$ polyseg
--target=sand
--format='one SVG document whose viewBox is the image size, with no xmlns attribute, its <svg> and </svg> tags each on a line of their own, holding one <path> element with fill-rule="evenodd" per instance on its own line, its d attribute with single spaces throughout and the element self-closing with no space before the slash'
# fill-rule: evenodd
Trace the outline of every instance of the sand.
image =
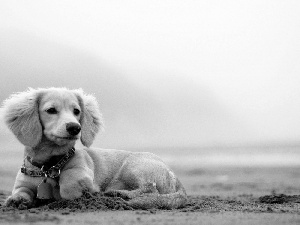
<svg viewBox="0 0 300 225">
<path fill-rule="evenodd" d="M 300 224 L 300 172 L 299 168 L 200 168 L 191 170 L 180 170 L 176 171 L 186 188 L 188 193 L 188 203 L 184 208 L 171 210 L 161 209 L 142 210 L 129 207 L 124 200 L 116 197 L 106 197 L 100 194 L 96 194 L 84 193 L 83 197 L 72 201 L 63 200 L 49 203 L 41 202 L 38 207 L 29 209 L 24 207 L 19 209 L 13 208 L 8 208 L 3 205 L 5 199 L 9 194 L 8 190 L 4 190 L 0 191 L 0 224 L 87 224 L 208 224 Z"/>
<path fill-rule="evenodd" d="M 0 206 L 0 222 L 5 224 L 14 223 L 30 223 L 37 222 L 40 224 L 46 224 L 50 223 L 65 224 L 71 222 L 74 224 L 96 224 L 101 222 L 101 224 L 130 224 L 134 223 L 145 224 L 164 224 L 168 223 L 177 224 L 196 224 L 201 221 L 205 220 L 210 223 L 214 221 L 223 224 L 224 217 L 230 225 L 235 221 L 241 224 L 247 224 L 261 217 L 260 224 L 282 224 L 286 219 L 291 224 L 299 224 L 300 220 L 300 195 L 269 195 L 256 198 L 251 195 L 239 195 L 239 196 L 223 198 L 219 196 L 189 196 L 188 204 L 184 208 L 173 210 L 156 209 L 146 210 L 133 209 L 125 204 L 127 203 L 123 199 L 105 197 L 100 194 L 95 194 L 85 193 L 82 198 L 71 201 L 63 200 L 39 206 L 39 207 L 28 209 L 17 209 L 10 207 Z M 8 193 L 1 192 L 1 204 Z"/>
<path fill-rule="evenodd" d="M 105 197 L 99 194 L 93 194 L 85 193 L 82 198 L 71 201 L 64 200 L 43 205 L 35 208 L 27 209 L 17 209 L 10 207 L 0 206 L 0 223 L 6 224 L 17 223 L 28 223 L 49 224 L 47 223 L 66 224 L 72 222 L 72 224 L 112 224 L 132 224 L 136 223 L 143 224 L 198 224 L 200 222 L 223 224 L 250 224 L 256 220 L 261 224 L 283 224 L 287 222 L 290 224 L 299 224 L 300 220 L 300 195 L 268 195 L 255 198 L 251 195 L 244 195 L 224 198 L 217 196 L 189 196 L 188 204 L 184 208 L 173 210 L 156 209 L 146 210 L 131 209 L 122 199 Z M 8 193 L 1 192 L 1 204 Z"/>
</svg>

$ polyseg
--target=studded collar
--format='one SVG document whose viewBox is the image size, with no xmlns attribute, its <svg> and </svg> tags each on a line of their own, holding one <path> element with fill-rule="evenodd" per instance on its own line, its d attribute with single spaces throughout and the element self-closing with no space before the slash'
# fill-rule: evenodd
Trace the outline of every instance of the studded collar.
<svg viewBox="0 0 300 225">
<path fill-rule="evenodd" d="M 26 157 L 26 159 L 29 163 L 38 168 L 38 170 L 25 167 L 25 162 L 21 168 L 21 172 L 26 175 L 34 177 L 49 177 L 55 179 L 59 178 L 60 172 L 61 170 L 70 159 L 74 156 L 75 152 L 75 148 L 73 146 L 68 152 L 68 153 L 63 156 L 56 156 L 52 157 L 49 161 L 43 164 L 40 164 L 34 161 L 29 157 Z"/>
</svg>

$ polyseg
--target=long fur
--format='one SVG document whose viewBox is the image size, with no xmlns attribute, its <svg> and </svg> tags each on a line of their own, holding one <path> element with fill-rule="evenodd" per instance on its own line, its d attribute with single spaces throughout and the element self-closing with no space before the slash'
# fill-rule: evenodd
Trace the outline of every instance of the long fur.
<svg viewBox="0 0 300 225">
<path fill-rule="evenodd" d="M 41 92 L 33 89 L 29 89 L 28 91 L 15 94 L 5 101 L 3 105 L 4 113 L 4 118 L 6 123 L 9 128 L 17 138 L 23 145 L 33 147 L 37 145 L 41 141 L 42 135 L 42 126 L 39 120 L 38 103 Z"/>
<path fill-rule="evenodd" d="M 103 130 L 103 121 L 102 116 L 100 112 L 96 98 L 94 96 L 85 94 L 82 89 L 77 89 L 79 90 L 74 90 L 79 100 L 80 106 L 83 110 L 83 113 L 80 120 L 82 132 L 81 139 L 82 144 L 87 147 L 90 147 L 93 142 L 94 139 L 99 130 L 99 129 Z"/>
<path fill-rule="evenodd" d="M 58 183 L 53 179 L 46 179 L 53 187 L 54 198 L 74 199 L 80 197 L 84 190 L 95 192 L 103 191 L 107 195 L 116 195 L 128 200 L 128 204 L 135 208 L 177 208 L 183 206 L 187 201 L 185 189 L 170 168 L 156 155 L 145 152 L 132 152 L 120 150 L 91 148 L 90 147 L 98 131 L 103 128 L 103 120 L 95 97 L 84 93 L 81 89 L 71 90 L 64 88 L 53 88 L 30 89 L 25 92 L 15 94 L 3 103 L 5 122 L 21 143 L 25 145 L 25 155 L 43 164 L 51 161 L 51 157 L 65 154 L 69 149 L 74 147 L 76 140 L 80 137 L 82 144 L 89 148 L 77 149 L 75 154 L 61 170 Z M 28 176 L 18 171 L 12 194 L 6 201 L 6 205 L 13 205 L 24 204 L 30 207 L 34 204 L 37 194 L 37 188 L 41 182 L 41 178 Z M 80 132 L 70 137 L 67 129 L 68 124 L 75 124 L 81 128 Z M 26 168 L 37 169 L 30 162 L 24 161 Z M 52 108 L 57 109 L 55 113 L 48 111 Z"/>
</svg>

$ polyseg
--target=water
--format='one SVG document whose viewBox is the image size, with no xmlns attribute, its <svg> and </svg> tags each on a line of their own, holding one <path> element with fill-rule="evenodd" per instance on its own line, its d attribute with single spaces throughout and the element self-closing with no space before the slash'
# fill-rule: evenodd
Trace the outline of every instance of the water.
<svg viewBox="0 0 300 225">
<path fill-rule="evenodd" d="M 259 146 L 255 147 L 230 147 L 190 148 L 181 147 L 167 148 L 145 148 L 137 149 L 133 148 L 127 150 L 138 151 L 147 151 L 159 155 L 168 165 L 190 169 L 191 168 L 224 166 L 245 167 L 295 167 L 300 166 L 300 146 Z M 1 164 L 0 165 L 0 171 L 15 170 L 22 165 L 23 157 L 23 146 L 19 144 L 15 144 L 13 141 L 8 143 L 2 143 L 2 147 L 0 151 Z"/>
<path fill-rule="evenodd" d="M 300 166 L 300 146 L 258 146 L 254 147 L 230 147 L 190 148 L 178 148 L 146 149 L 146 150 L 154 153 L 162 157 L 162 158 L 166 163 L 171 165 L 192 168 L 199 167 L 222 166 L 247 167 L 295 167 Z"/>
</svg>

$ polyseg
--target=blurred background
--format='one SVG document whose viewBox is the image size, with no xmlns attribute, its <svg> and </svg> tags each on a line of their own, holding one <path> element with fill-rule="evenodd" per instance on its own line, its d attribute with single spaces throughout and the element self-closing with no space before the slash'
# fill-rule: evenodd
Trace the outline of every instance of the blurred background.
<svg viewBox="0 0 300 225">
<path fill-rule="evenodd" d="M 162 0 L 156 1 L 112 0 L 28 1 L 3 0 L 0 4 L 0 96 L 1 102 L 15 92 L 21 92 L 30 87 L 57 87 L 82 88 L 85 92 L 94 94 L 98 99 L 105 121 L 105 132 L 99 134 L 93 145 L 98 147 L 145 151 L 150 151 L 160 155 L 171 165 L 198 166 L 300 166 L 300 87 L 300 2 L 296 0 L 285 1 L 275 0 L 258 0 L 248 1 L 228 0 L 198 1 Z M 0 131 L 1 146 L 0 151 L 1 161 L 0 170 L 5 171 L 10 167 L 21 166 L 23 148 L 1 122 Z"/>
</svg>

